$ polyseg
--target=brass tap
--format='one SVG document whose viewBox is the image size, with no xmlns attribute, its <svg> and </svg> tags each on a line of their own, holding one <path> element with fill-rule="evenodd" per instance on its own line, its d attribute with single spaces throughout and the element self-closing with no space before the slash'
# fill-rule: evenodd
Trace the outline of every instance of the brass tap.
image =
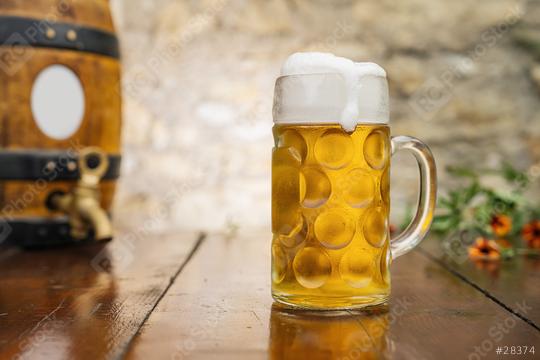
<svg viewBox="0 0 540 360">
<path fill-rule="evenodd" d="M 108 159 L 105 153 L 99 147 L 86 147 L 79 152 L 79 166 L 80 178 L 75 188 L 69 193 L 56 193 L 52 194 L 48 201 L 51 207 L 55 210 L 62 211 L 68 215 L 71 229 L 71 235 L 74 239 L 79 240 L 85 239 L 90 235 L 92 230 L 96 241 L 104 241 L 112 239 L 113 235 L 112 224 L 105 210 L 100 207 L 100 198 L 99 183 L 108 168 Z"/>
</svg>

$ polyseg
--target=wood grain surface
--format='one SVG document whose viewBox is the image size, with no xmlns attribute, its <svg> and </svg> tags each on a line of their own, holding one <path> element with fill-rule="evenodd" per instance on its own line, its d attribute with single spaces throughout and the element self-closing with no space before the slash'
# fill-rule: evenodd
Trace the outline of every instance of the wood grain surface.
<svg viewBox="0 0 540 360">
<path fill-rule="evenodd" d="M 324 313 L 286 309 L 272 302 L 270 294 L 269 232 L 244 233 L 234 237 L 216 235 L 203 239 L 194 234 L 132 234 L 128 232 L 105 246 L 76 247 L 38 252 L 22 252 L 13 248 L 1 249 L 0 258 L 0 358 L 19 359 L 285 359 L 494 359 L 497 346 L 526 345 L 540 347 L 540 333 L 533 324 L 516 315 L 495 296 L 486 296 L 486 291 L 456 273 L 424 250 L 415 251 L 396 260 L 392 266 L 392 295 L 389 305 L 365 311 Z M 531 291 L 516 287 L 514 298 L 525 306 L 535 307 L 536 298 L 530 298 Z M 533 355 L 520 355 L 520 359 L 536 358 Z M 530 276 L 538 270 L 530 269 Z"/>
<path fill-rule="evenodd" d="M 496 345 L 540 344 L 540 333 L 529 324 L 513 315 L 479 291 L 421 253 L 414 252 L 397 260 L 392 267 L 393 291 L 389 306 L 366 313 L 348 313 L 326 316 L 311 312 L 288 311 L 272 305 L 270 294 L 269 241 L 266 234 L 256 233 L 232 239 L 210 237 L 180 275 L 147 321 L 129 353 L 129 359 L 166 358 L 220 359 L 261 358 L 285 359 L 380 358 L 430 359 L 459 359 L 474 356 L 476 346 L 484 346 L 488 349 L 482 357 L 494 358 Z M 498 330 L 498 326 L 509 331 Z M 479 355 L 485 351 L 480 348 Z"/>
<path fill-rule="evenodd" d="M 199 235 L 195 234 L 169 236 L 159 235 L 146 235 L 143 241 L 135 234 L 125 233 L 104 246 L 95 245 L 33 252 L 24 252 L 11 248 L 0 250 L 0 359 L 112 359 L 121 357 L 134 335 L 171 283 L 200 241 Z"/>
<path fill-rule="evenodd" d="M 517 256 L 511 261 L 504 261 L 491 263 L 475 262 L 469 261 L 467 257 L 451 256 L 442 251 L 440 246 L 434 241 L 423 243 L 421 247 L 426 255 L 446 268 L 453 273 L 481 291 L 487 296 L 516 314 L 540 331 L 540 258 L 536 257 Z M 522 305 L 525 300 L 527 306 Z"/>
</svg>

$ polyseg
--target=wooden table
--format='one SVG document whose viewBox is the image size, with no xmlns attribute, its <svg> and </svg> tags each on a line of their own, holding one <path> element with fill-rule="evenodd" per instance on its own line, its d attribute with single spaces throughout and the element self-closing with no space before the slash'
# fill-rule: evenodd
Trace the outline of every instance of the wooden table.
<svg viewBox="0 0 540 360">
<path fill-rule="evenodd" d="M 392 267 L 393 291 L 389 306 L 368 312 L 331 314 L 287 310 L 273 304 L 270 295 L 269 235 L 266 231 L 229 237 L 216 235 L 205 237 L 197 234 L 125 235 L 108 244 L 42 251 L 26 252 L 14 248 L 0 249 L 0 359 L 100 359 L 105 358 L 152 359 L 367 359 L 385 358 L 406 359 L 526 359 L 535 355 L 495 355 L 497 346 L 534 345 L 540 357 L 540 260 L 520 258 L 497 269 L 478 269 L 468 261 L 458 266 L 442 258 L 434 239 L 427 239 L 421 248 L 395 261 Z"/>
</svg>

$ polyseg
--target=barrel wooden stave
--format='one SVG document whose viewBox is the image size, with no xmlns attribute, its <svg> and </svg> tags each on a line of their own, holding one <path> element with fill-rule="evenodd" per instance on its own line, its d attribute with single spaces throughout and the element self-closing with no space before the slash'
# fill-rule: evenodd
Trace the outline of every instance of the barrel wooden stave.
<svg viewBox="0 0 540 360">
<path fill-rule="evenodd" d="M 109 57 L 66 50 L 39 48 L 27 48 L 30 53 L 24 71 L 18 71 L 11 76 L 0 72 L 0 82 L 5 86 L 6 96 L 0 98 L 1 107 L 8 110 L 2 113 L 2 126 L 1 147 L 7 149 L 72 149 L 78 146 L 98 146 L 108 153 L 116 154 L 120 153 L 121 127 L 120 69 L 119 61 Z M 53 64 L 61 64 L 71 69 L 77 76 L 81 82 L 85 95 L 85 112 L 83 122 L 75 134 L 69 138 L 64 140 L 53 139 L 41 132 L 35 123 L 30 105 L 32 88 L 35 79 L 42 70 Z M 0 45 L 0 54 L 4 51 Z"/>
<path fill-rule="evenodd" d="M 78 25 L 95 28 L 110 32 L 114 32 L 114 27 L 109 7 L 109 1 L 105 0 L 30 0 L 0 0 L 0 14 L 7 16 L 13 16 L 33 18 L 44 21 L 74 23 Z"/>
<path fill-rule="evenodd" d="M 42 183 L 34 181 L 19 181 L 15 182 L 7 182 L 2 186 L 3 204 L 3 211 L 5 216 L 9 217 L 10 220 L 19 220 L 27 218 L 52 218 L 64 215 L 59 212 L 54 212 L 45 207 L 44 205 L 51 191 L 58 191 L 67 192 L 71 190 L 74 185 L 72 181 L 56 181 L 47 183 L 46 187 L 42 187 Z M 105 209 L 109 209 L 113 201 L 116 185 L 116 181 L 103 181 L 100 185 L 101 198 L 100 200 L 101 206 Z"/>
<path fill-rule="evenodd" d="M 120 64 L 118 58 L 89 52 L 49 47 L 34 47 L 26 46 L 20 50 L 24 51 L 24 62 L 18 70 L 13 72 L 0 71 L 0 143 L 0 151 L 29 150 L 44 153 L 62 151 L 72 153 L 78 149 L 88 146 L 97 146 L 110 155 L 119 155 L 121 150 L 121 117 Z M 30 106 L 33 84 L 40 72 L 52 65 L 64 65 L 75 73 L 82 85 L 85 97 L 85 111 L 81 125 L 72 136 L 64 140 L 53 139 L 44 134 L 37 126 Z M 1 0 L 0 5 L 0 16 L 13 16 L 35 20 L 36 26 L 51 24 L 56 22 L 72 24 L 77 27 L 86 27 L 108 32 L 114 35 L 114 28 L 108 2 L 104 0 L 34 0 L 30 3 L 26 0 Z M 36 219 L 52 219 L 63 217 L 63 214 L 49 210 L 45 204 L 47 198 L 52 191 L 60 190 L 69 192 L 76 186 L 76 180 L 49 181 L 25 180 L 0 180 L 0 218 L 7 220 Z M 105 180 L 100 184 L 101 196 L 101 204 L 104 209 L 110 210 L 115 190 L 116 180 Z M 0 46 L 0 56 L 14 49 L 10 46 Z M 21 199 L 23 207 L 12 205 L 21 204 Z"/>
</svg>

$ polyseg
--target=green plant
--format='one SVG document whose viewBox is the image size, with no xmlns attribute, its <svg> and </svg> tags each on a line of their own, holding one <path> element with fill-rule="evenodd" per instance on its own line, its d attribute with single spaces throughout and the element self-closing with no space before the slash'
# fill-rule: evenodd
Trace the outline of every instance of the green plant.
<svg viewBox="0 0 540 360">
<path fill-rule="evenodd" d="M 530 188 L 531 180 L 527 174 L 516 169 L 510 163 L 504 163 L 499 169 L 480 169 L 476 170 L 466 167 L 447 167 L 447 172 L 462 184 L 440 197 L 432 229 L 444 239 L 446 235 L 455 233 L 466 234 L 473 234 L 477 238 L 493 240 L 503 257 L 512 257 L 523 243 L 522 230 L 525 226 L 540 218 L 540 208 L 537 203 L 531 202 L 528 191 Z M 496 188 L 483 184 L 483 177 L 488 175 L 502 178 L 506 184 L 506 187 Z M 531 241 L 526 244 L 533 249 L 520 250 L 519 253 L 538 254 L 538 249 L 534 249 L 536 243 Z M 462 246 L 471 246 L 475 239 L 470 239 Z"/>
</svg>

